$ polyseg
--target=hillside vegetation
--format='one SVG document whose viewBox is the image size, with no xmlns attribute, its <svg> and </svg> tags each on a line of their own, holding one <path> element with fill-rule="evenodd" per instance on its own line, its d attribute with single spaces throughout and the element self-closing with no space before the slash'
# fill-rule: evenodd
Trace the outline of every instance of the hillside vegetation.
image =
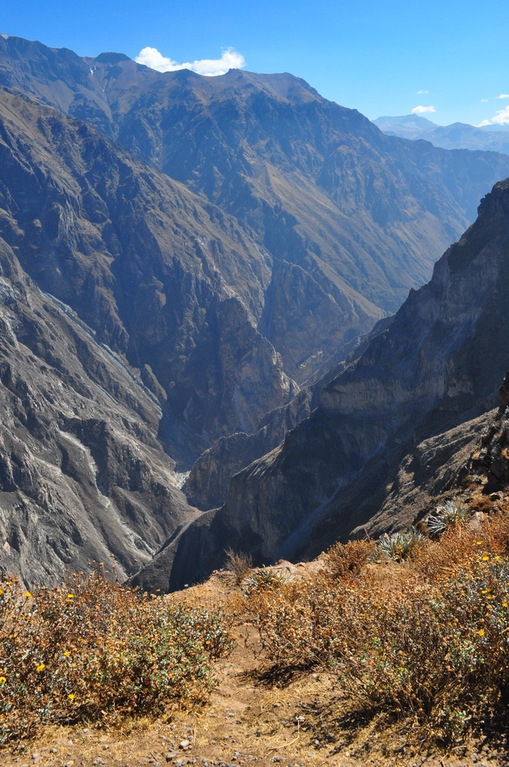
<svg viewBox="0 0 509 767">
<path fill-rule="evenodd" d="M 15 581 L 5 579 L 0 590 L 0 675 L 1 737 L 4 748 L 15 749 L 28 738 L 59 739 L 53 725 L 66 726 L 74 739 L 86 724 L 109 730 L 109 738 L 123 739 L 139 718 L 161 747 L 161 727 L 171 727 L 194 733 L 185 747 L 170 752 L 166 761 L 178 765 L 197 763 L 226 765 L 225 744 L 217 740 L 222 724 L 211 717 L 230 716 L 229 731 L 240 763 L 304 760 L 301 764 L 335 764 L 334 757 L 348 754 L 349 764 L 381 764 L 399 755 L 397 764 L 435 764 L 433 754 L 456 755 L 483 740 L 493 759 L 502 758 L 509 679 L 509 504 L 504 496 L 486 497 L 474 476 L 466 498 L 443 502 L 419 530 L 380 539 L 337 544 L 319 559 L 306 565 L 251 569 L 241 555 L 230 552 L 229 570 L 215 574 L 209 582 L 172 596 L 147 596 L 106 581 L 100 571 L 88 576 L 73 576 L 63 584 L 29 594 Z M 148 763 L 133 751 L 129 761 L 92 762 L 130 767 Z M 199 716 L 201 737 L 184 724 Z M 194 760 L 181 758 L 189 749 Z M 217 684 L 222 690 L 219 710 Z M 280 745 L 273 749 L 275 734 Z"/>
</svg>

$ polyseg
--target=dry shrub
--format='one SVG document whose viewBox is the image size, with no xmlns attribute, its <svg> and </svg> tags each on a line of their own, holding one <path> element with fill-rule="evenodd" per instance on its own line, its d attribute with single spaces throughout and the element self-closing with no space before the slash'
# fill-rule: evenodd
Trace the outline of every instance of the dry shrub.
<svg viewBox="0 0 509 767">
<path fill-rule="evenodd" d="M 489 497 L 485 496 L 479 496 L 471 501 L 469 505 L 473 512 L 490 513 L 493 507 L 493 501 Z"/>
<path fill-rule="evenodd" d="M 225 551 L 225 569 L 233 573 L 236 584 L 240 586 L 250 571 L 253 566 L 252 556 L 241 552 L 237 552 L 230 548 Z"/>
<path fill-rule="evenodd" d="M 172 606 L 162 597 L 153 598 L 105 581 L 100 574 L 70 576 L 64 584 L 51 588 L 42 588 L 33 594 L 27 592 L 13 579 L 0 582 L 0 743 L 30 735 L 44 722 L 109 721 L 125 716 L 160 712 L 168 704 L 203 701 L 214 685 L 211 660 L 229 651 L 231 642 L 221 614 L 208 611 Z"/>
<path fill-rule="evenodd" d="M 378 553 L 376 543 L 368 539 L 363 539 L 355 541 L 347 542 L 346 544 L 336 543 L 324 554 L 323 559 L 326 569 L 332 579 L 337 578 L 343 578 L 349 575 L 357 575 L 362 569 L 367 562 L 375 558 Z"/>
<path fill-rule="evenodd" d="M 452 575 L 463 567 L 467 567 L 471 559 L 471 553 L 475 550 L 484 550 L 494 555 L 500 554 L 504 555 L 508 552 L 509 532 L 509 515 L 505 513 L 498 513 L 478 524 L 473 520 L 456 525 L 445 532 L 439 543 L 429 541 L 415 551 L 412 557 L 413 566 L 421 573 L 426 580 L 434 581 L 440 581 Z"/>
<path fill-rule="evenodd" d="M 263 645 L 283 677 L 292 668 L 322 666 L 335 673 L 338 690 L 355 710 L 401 717 L 411 715 L 427 734 L 446 742 L 452 742 L 470 730 L 480 730 L 497 716 L 502 715 L 509 692 L 509 561 L 506 554 L 508 519 L 500 515 L 483 526 L 482 531 L 459 525 L 447 532 L 439 542 L 427 541 L 411 559 L 401 563 L 367 564 L 352 578 L 350 568 L 345 568 L 342 578 L 326 570 L 308 582 L 284 585 L 250 595 Z"/>
<path fill-rule="evenodd" d="M 262 647 L 269 652 L 271 663 L 283 677 L 288 669 L 292 670 L 312 667 L 317 663 L 313 651 L 313 626 L 312 615 L 307 597 L 308 591 L 294 582 L 281 582 L 277 584 L 272 584 L 268 587 L 262 586 L 246 592 L 248 599 L 248 612 L 252 615 L 253 621 L 259 632 Z"/>
</svg>

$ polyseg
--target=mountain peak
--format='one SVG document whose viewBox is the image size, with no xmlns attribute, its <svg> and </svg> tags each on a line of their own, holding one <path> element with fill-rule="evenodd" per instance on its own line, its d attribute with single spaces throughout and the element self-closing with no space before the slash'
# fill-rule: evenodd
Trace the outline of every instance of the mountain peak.
<svg viewBox="0 0 509 767">
<path fill-rule="evenodd" d="M 403 116 L 386 116 L 380 117 L 373 121 L 382 131 L 404 137 L 406 131 L 411 132 L 417 130 L 421 131 L 432 130 L 438 126 L 430 120 L 419 115 L 412 114 Z"/>
<path fill-rule="evenodd" d="M 96 57 L 95 60 L 98 63 L 116 64 L 121 61 L 132 61 L 127 55 L 121 53 L 111 52 L 103 52 Z"/>
</svg>

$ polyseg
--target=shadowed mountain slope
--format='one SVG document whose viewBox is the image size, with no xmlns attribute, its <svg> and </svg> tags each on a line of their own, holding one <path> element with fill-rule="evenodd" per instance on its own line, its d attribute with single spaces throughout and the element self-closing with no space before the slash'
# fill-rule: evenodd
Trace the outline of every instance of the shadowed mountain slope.
<svg viewBox="0 0 509 767">
<path fill-rule="evenodd" d="M 235 221 L 164 175 L 134 160 L 85 123 L 67 119 L 55 111 L 3 92 L 0 107 L 0 234 L 16 251 L 21 264 L 41 288 L 72 307 L 101 340 L 142 371 L 143 379 L 159 399 L 163 410 L 161 433 L 176 454 L 196 455 L 212 439 L 240 428 L 251 430 L 268 409 L 286 403 L 296 388 L 283 372 L 281 361 L 269 341 L 255 329 L 263 309 L 263 293 L 270 279 L 269 256 L 239 230 Z"/>
<path fill-rule="evenodd" d="M 181 539 L 162 551 L 138 578 L 139 583 L 178 587 L 182 579 L 193 577 L 186 564 L 195 548 L 200 552 L 200 574 L 219 565 L 228 546 L 250 553 L 257 562 L 312 553 L 337 537 L 346 538 L 361 527 L 380 532 L 402 523 L 385 502 L 392 491 L 396 498 L 399 467 L 413 465 L 422 485 L 429 478 L 418 461 L 427 451 L 421 444 L 481 415 L 496 404 L 496 394 L 509 363 L 509 290 L 509 180 L 498 184 L 481 203 L 478 219 L 459 242 L 452 246 L 437 263 L 431 282 L 409 296 L 386 330 L 372 340 L 360 358 L 322 389 L 318 409 L 285 437 L 283 444 L 232 478 L 226 506 L 201 517 L 198 525 L 191 525 Z M 470 433 L 480 434 L 475 421 Z M 436 438 L 437 446 L 448 438 Z"/>
<path fill-rule="evenodd" d="M 0 239 L 0 457 L 0 567 L 10 573 L 20 575 L 27 583 L 46 582 L 67 568 L 86 570 L 90 560 L 116 564 L 118 577 L 124 577 L 145 562 L 171 533 L 196 514 L 177 487 L 173 460 L 163 451 L 157 438 L 162 410 L 157 400 L 119 356 L 98 343 L 94 333 L 67 307 L 41 292 L 24 273 L 12 249 Z"/>
</svg>

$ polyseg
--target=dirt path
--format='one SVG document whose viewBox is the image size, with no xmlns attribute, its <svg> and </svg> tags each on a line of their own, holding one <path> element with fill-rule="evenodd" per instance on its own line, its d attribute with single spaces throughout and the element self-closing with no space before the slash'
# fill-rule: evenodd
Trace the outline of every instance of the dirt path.
<svg viewBox="0 0 509 767">
<path fill-rule="evenodd" d="M 284 686 L 278 688 L 260 680 L 259 668 L 267 665 L 254 626 L 241 622 L 233 630 L 237 644 L 230 656 L 216 666 L 219 684 L 207 705 L 194 712 L 177 712 L 157 721 L 142 720 L 121 729 L 100 729 L 96 727 L 48 728 L 39 740 L 23 746 L 15 753 L 0 752 L 0 767 L 184 767 L 189 764 L 204 767 L 238 767 L 244 765 L 295 767 L 478 767 L 507 767 L 509 759 L 472 745 L 466 753 L 446 757 L 414 755 L 407 743 L 404 731 L 385 731 L 372 723 L 361 726 L 344 715 L 335 695 L 332 677 L 318 673 L 308 674 L 286 681 Z M 222 603 L 232 592 L 231 582 L 222 575 L 186 593 L 186 601 L 193 603 Z"/>
</svg>

